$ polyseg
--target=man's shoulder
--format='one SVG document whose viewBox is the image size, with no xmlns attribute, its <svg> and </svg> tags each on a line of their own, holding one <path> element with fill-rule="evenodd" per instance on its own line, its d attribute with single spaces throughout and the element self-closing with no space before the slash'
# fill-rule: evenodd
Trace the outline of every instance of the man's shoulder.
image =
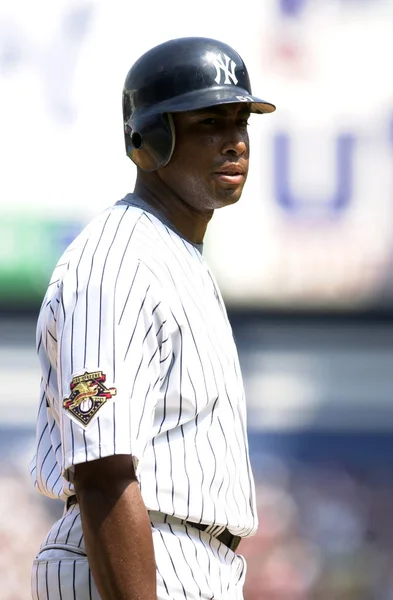
<svg viewBox="0 0 393 600">
<path fill-rule="evenodd" d="M 160 234 L 168 229 L 167 225 L 164 220 L 146 207 L 133 204 L 125 204 L 118 202 L 103 211 L 89 222 L 82 231 L 82 236 L 89 237 L 98 236 L 101 242 L 111 243 L 115 240 L 126 239 L 128 243 L 135 244 L 136 242 L 143 243 L 143 235 L 157 238 L 157 242 L 160 238 Z"/>
<path fill-rule="evenodd" d="M 129 207 L 117 204 L 113 204 L 92 218 L 84 226 L 79 233 L 66 249 L 65 254 L 76 255 L 81 253 L 99 255 L 107 252 L 111 249 L 123 243 L 128 245 L 133 244 L 138 230 L 138 225 L 139 221 L 143 215 L 143 210 L 136 207 Z"/>
<path fill-rule="evenodd" d="M 101 279 L 102 274 L 131 272 L 139 264 L 143 265 L 143 270 L 164 282 L 171 274 L 175 279 L 177 271 L 187 271 L 196 259 L 197 251 L 155 214 L 148 211 L 146 207 L 120 203 L 116 203 L 101 212 L 89 221 L 67 248 L 58 261 L 52 276 L 51 282 L 67 279 L 74 283 L 76 277 L 80 286 L 87 280 Z"/>
<path fill-rule="evenodd" d="M 165 262 L 163 248 L 167 242 L 165 238 L 165 226 L 155 216 L 148 213 L 141 207 L 115 204 L 104 210 L 89 221 L 69 245 L 59 259 L 55 268 L 52 279 L 67 276 L 73 278 L 77 271 L 79 282 L 87 277 L 90 278 L 104 270 L 114 272 L 119 267 L 128 268 L 140 262 L 150 264 L 155 257 L 154 262 Z"/>
</svg>

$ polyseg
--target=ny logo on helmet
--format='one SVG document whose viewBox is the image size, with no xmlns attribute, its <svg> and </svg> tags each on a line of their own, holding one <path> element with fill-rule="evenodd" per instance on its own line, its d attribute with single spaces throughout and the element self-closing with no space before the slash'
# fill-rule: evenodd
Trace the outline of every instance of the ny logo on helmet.
<svg viewBox="0 0 393 600">
<path fill-rule="evenodd" d="M 224 52 L 220 55 L 214 55 L 211 60 L 216 69 L 216 73 L 215 82 L 218 84 L 224 83 L 225 84 L 230 84 L 231 82 L 236 85 L 238 80 L 235 74 L 236 63 L 228 56 Z M 225 77 L 223 83 L 222 81 L 222 77 Z"/>
</svg>

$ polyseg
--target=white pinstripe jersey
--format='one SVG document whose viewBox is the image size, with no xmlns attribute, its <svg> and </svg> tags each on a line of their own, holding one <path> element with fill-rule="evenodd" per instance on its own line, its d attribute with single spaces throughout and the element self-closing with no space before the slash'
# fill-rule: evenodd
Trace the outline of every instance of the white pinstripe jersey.
<svg viewBox="0 0 393 600">
<path fill-rule="evenodd" d="M 224 305 L 214 278 L 199 248 L 189 243 L 130 194 L 124 201 L 109 208 L 92 221 L 63 254 L 54 271 L 39 316 L 37 328 L 37 347 L 42 372 L 41 395 L 37 425 L 37 447 L 31 470 L 34 483 L 40 492 L 50 497 L 64 499 L 73 492 L 73 473 L 75 464 L 117 454 L 130 454 L 134 457 L 142 496 L 147 508 L 194 521 L 227 526 L 233 534 L 247 537 L 255 532 L 257 525 L 254 485 L 248 453 L 245 397 L 236 348 Z"/>
</svg>

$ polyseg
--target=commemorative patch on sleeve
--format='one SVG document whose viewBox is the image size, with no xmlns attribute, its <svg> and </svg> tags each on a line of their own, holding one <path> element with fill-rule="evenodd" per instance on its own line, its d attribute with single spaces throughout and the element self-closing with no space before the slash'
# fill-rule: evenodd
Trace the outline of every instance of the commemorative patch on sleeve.
<svg viewBox="0 0 393 600">
<path fill-rule="evenodd" d="M 106 380 L 106 375 L 100 370 L 95 372 L 86 373 L 73 377 L 70 386 L 70 396 L 63 399 L 63 408 L 79 421 L 82 425 L 87 426 L 102 406 L 117 393 L 116 388 L 107 388 L 104 384 Z"/>
</svg>

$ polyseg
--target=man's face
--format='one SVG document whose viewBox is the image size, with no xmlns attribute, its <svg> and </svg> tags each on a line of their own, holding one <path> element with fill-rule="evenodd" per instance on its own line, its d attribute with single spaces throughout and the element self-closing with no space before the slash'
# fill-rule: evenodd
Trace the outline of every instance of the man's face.
<svg viewBox="0 0 393 600">
<path fill-rule="evenodd" d="M 249 161 L 249 140 L 247 130 L 247 122 L 250 112 L 248 105 L 240 103 L 205 108 L 200 110 L 172 114 L 175 130 L 175 147 L 173 155 L 168 165 L 156 172 L 161 180 L 184 202 L 198 211 L 213 210 L 237 202 L 240 197 L 247 177 Z"/>
</svg>

